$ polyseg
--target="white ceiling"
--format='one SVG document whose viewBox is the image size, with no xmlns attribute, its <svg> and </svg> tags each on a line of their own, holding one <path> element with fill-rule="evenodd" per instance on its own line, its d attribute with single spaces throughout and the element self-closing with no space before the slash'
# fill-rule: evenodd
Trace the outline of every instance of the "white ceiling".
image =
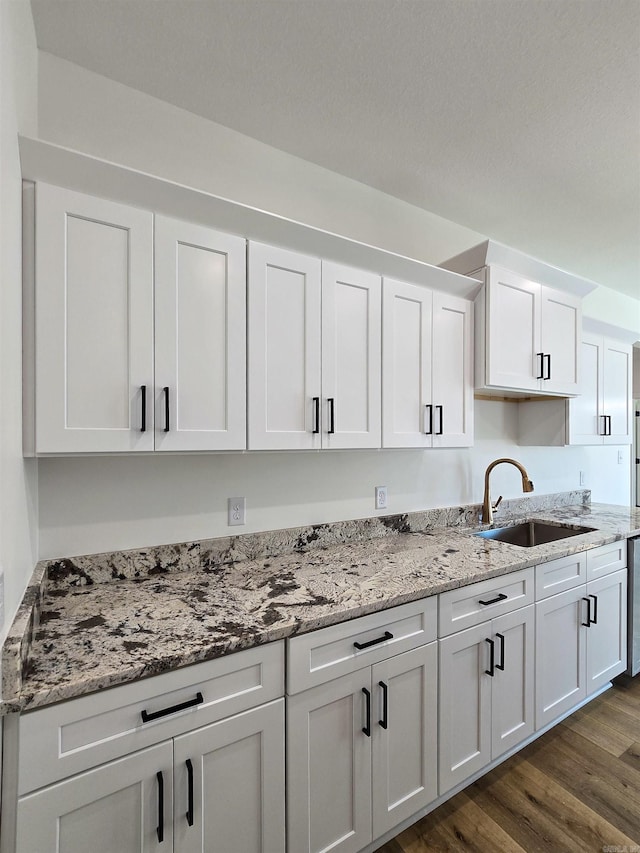
<svg viewBox="0 0 640 853">
<path fill-rule="evenodd" d="M 405 200 L 563 268 L 640 298 L 640 3 L 636 0 L 31 0 L 39 48 Z"/>
</svg>

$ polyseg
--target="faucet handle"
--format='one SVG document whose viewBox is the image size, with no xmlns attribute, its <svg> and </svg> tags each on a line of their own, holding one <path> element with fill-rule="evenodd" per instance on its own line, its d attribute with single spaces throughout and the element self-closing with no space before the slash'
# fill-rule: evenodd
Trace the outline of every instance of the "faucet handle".
<svg viewBox="0 0 640 853">
<path fill-rule="evenodd" d="M 495 511 L 498 509 L 498 508 L 503 499 L 503 497 L 504 496 L 500 495 L 495 503 L 492 508 L 494 512 Z"/>
</svg>

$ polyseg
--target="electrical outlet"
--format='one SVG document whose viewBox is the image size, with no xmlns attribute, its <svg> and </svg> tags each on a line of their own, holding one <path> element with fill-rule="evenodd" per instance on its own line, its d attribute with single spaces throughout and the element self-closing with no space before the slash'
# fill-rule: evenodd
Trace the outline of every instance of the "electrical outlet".
<svg viewBox="0 0 640 853">
<path fill-rule="evenodd" d="M 228 499 L 228 525 L 233 526 L 244 525 L 246 522 L 246 497 L 232 497 Z"/>
<path fill-rule="evenodd" d="M 383 509 L 387 507 L 387 486 L 379 486 L 375 488 L 375 509 Z"/>
<path fill-rule="evenodd" d="M 623 464 L 624 460 L 624 456 L 623 451 L 619 450 L 618 452 L 617 459 L 618 464 Z"/>
<path fill-rule="evenodd" d="M 585 473 L 582 469 L 579 473 L 579 485 L 584 487 L 585 483 Z"/>
</svg>

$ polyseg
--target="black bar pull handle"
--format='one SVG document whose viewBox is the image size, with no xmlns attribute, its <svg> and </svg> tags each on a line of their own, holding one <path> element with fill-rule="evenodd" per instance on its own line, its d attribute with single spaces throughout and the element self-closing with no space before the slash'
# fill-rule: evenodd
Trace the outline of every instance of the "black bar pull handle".
<svg viewBox="0 0 640 853">
<path fill-rule="evenodd" d="M 188 806 L 186 816 L 187 823 L 189 827 L 193 826 L 194 820 L 194 802 L 193 779 L 193 767 L 191 759 L 187 759 L 186 762 L 188 789 Z"/>
<path fill-rule="evenodd" d="M 156 773 L 158 792 L 158 817 L 157 834 L 158 842 L 162 843 L 164 839 L 164 783 L 162 770 Z"/>
<path fill-rule="evenodd" d="M 597 624 L 598 618 L 598 599 L 596 595 L 590 594 L 588 598 L 593 599 L 594 605 L 593 616 L 591 620 L 592 624 Z"/>
<path fill-rule="evenodd" d="M 320 433 L 320 397 L 313 397 L 312 399 L 314 407 L 314 423 L 312 431 L 314 435 Z"/>
<path fill-rule="evenodd" d="M 379 681 L 379 685 L 382 690 L 382 698 L 383 702 L 382 717 L 379 721 L 379 726 L 386 730 L 388 727 L 388 687 L 386 683 L 382 681 Z"/>
<path fill-rule="evenodd" d="M 165 420 L 164 432 L 170 432 L 170 409 L 169 390 L 169 386 L 164 386 L 163 390 L 164 396 Z"/>
<path fill-rule="evenodd" d="M 328 431 L 328 434 L 335 434 L 335 398 L 326 398 L 329 405 L 330 419 L 330 423 Z"/>
<path fill-rule="evenodd" d="M 365 649 L 378 644 L 387 641 L 385 640 L 393 639 L 393 635 L 390 631 L 385 631 L 384 635 L 364 643 L 354 642 L 354 647 L 359 650 Z"/>
<path fill-rule="evenodd" d="M 439 409 L 439 428 L 435 434 L 438 435 L 443 435 L 443 405 L 436 405 L 435 408 L 437 412 Z"/>
<path fill-rule="evenodd" d="M 485 642 L 489 643 L 490 649 L 490 660 L 489 669 L 485 670 L 485 674 L 494 677 L 495 671 L 495 644 L 493 640 L 489 638 L 486 638 Z"/>
<path fill-rule="evenodd" d="M 505 667 L 505 639 L 504 635 L 500 633 L 496 633 L 496 637 L 500 639 L 500 663 L 495 665 L 497 670 L 504 671 Z"/>
<path fill-rule="evenodd" d="M 591 602 L 590 598 L 584 597 L 581 600 L 587 603 L 587 622 L 582 622 L 581 624 L 586 627 L 590 627 L 592 623 L 591 614 Z"/>
<path fill-rule="evenodd" d="M 543 358 L 547 360 L 547 370 L 546 375 L 542 378 L 545 380 L 550 380 L 551 378 L 551 354 L 545 354 Z"/>
<path fill-rule="evenodd" d="M 195 698 L 187 701 L 183 703 L 166 708 L 159 711 L 150 713 L 145 710 L 142 710 L 141 715 L 143 723 L 164 717 L 195 706 L 203 702 L 203 696 L 201 692 L 198 692 Z"/>
<path fill-rule="evenodd" d="M 602 436 L 606 436 L 607 434 L 607 416 L 605 415 L 600 415 L 600 416 L 603 420 L 602 432 L 598 433 Z"/>
<path fill-rule="evenodd" d="M 544 379 L 544 354 L 545 353 L 541 352 L 536 353 L 536 358 L 540 358 L 539 367 L 539 373 L 536 377 L 536 379 Z"/>
<path fill-rule="evenodd" d="M 485 606 L 491 605 L 507 599 L 508 598 L 507 594 L 501 593 L 494 598 L 489 600 L 479 600 L 479 604 Z"/>
<path fill-rule="evenodd" d="M 366 688 L 362 688 L 362 692 L 365 696 L 366 708 L 366 725 L 362 728 L 362 732 L 368 737 L 371 737 L 371 696 L 370 691 Z"/>
<path fill-rule="evenodd" d="M 433 408 L 432 404 L 426 404 L 425 407 L 426 412 L 425 415 L 425 421 L 427 412 L 428 414 L 428 428 L 429 429 L 425 428 L 425 435 L 433 435 Z"/>
<path fill-rule="evenodd" d="M 611 436 L 612 432 L 611 421 L 611 416 L 607 414 L 606 419 L 607 417 L 608 426 L 608 430 L 605 435 Z"/>
<path fill-rule="evenodd" d="M 146 432 L 146 394 L 147 386 L 142 384 L 141 389 L 141 423 L 140 432 Z"/>
</svg>

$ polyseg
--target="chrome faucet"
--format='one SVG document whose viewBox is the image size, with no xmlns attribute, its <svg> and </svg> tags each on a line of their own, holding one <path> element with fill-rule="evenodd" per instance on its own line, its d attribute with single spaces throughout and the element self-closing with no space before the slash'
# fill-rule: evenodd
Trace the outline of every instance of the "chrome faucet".
<svg viewBox="0 0 640 853">
<path fill-rule="evenodd" d="M 509 458 L 500 458 L 490 463 L 485 472 L 484 489 L 484 495 L 482 511 L 482 522 L 491 524 L 493 521 L 493 514 L 502 500 L 502 496 L 499 497 L 493 506 L 490 498 L 489 481 L 490 473 L 499 463 L 509 463 L 515 466 L 520 472 L 522 476 L 522 484 L 523 492 L 533 492 L 534 486 L 525 469 L 520 463 L 513 459 Z"/>
</svg>

